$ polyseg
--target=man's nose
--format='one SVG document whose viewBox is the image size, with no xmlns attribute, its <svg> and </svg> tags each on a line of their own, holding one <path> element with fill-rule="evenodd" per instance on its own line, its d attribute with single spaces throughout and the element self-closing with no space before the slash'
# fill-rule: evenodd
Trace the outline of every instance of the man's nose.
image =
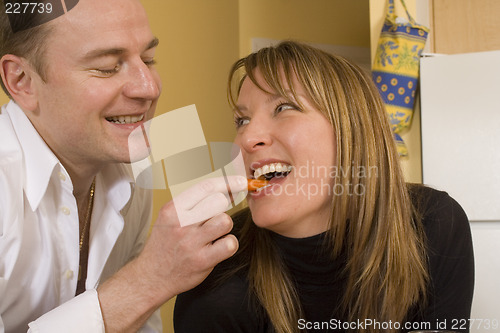
<svg viewBox="0 0 500 333">
<path fill-rule="evenodd" d="M 124 87 L 124 94 L 130 98 L 150 100 L 154 100 L 159 97 L 161 88 L 161 82 L 157 73 L 141 60 L 129 66 L 129 72 L 128 81 Z"/>
</svg>

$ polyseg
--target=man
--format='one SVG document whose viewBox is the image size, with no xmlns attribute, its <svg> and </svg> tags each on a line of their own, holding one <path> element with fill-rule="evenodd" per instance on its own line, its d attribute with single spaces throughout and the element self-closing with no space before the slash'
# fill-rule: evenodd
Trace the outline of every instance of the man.
<svg viewBox="0 0 500 333">
<path fill-rule="evenodd" d="M 151 32 L 145 12 L 138 0 L 81 0 L 71 11 L 33 29 L 12 33 L 5 12 L 0 13 L 0 71 L 4 89 L 13 100 L 0 113 L 0 332 L 113 332 L 162 331 L 157 316 L 150 317 L 168 299 L 199 284 L 217 263 L 234 254 L 238 246 L 235 238 L 227 234 L 232 227 L 232 220 L 225 214 L 219 214 L 205 222 L 181 228 L 173 202 L 162 207 L 150 237 L 146 240 L 150 215 L 150 194 L 134 185 L 123 162 L 129 162 L 128 139 L 132 130 L 152 118 L 161 89 L 160 79 L 154 68 L 154 54 L 158 41 Z M 183 197 L 185 207 L 214 206 L 224 207 L 227 203 L 221 194 L 226 190 L 225 182 L 209 181 L 193 188 Z M 231 189 L 244 190 L 246 179 L 235 178 Z"/>
</svg>

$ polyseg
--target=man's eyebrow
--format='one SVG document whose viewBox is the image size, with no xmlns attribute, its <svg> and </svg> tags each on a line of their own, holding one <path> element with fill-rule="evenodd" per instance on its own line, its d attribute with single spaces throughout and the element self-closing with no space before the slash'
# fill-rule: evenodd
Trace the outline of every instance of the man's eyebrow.
<svg viewBox="0 0 500 333">
<path fill-rule="evenodd" d="M 158 46 L 159 44 L 159 39 L 156 37 L 154 37 L 151 41 L 146 48 L 146 50 L 149 50 Z"/>
<path fill-rule="evenodd" d="M 107 56 L 116 56 L 125 53 L 125 50 L 121 48 L 111 48 L 107 49 L 97 49 L 87 52 L 83 58 L 84 60 L 88 60 Z"/>
<path fill-rule="evenodd" d="M 92 59 L 107 56 L 115 56 L 125 54 L 126 50 L 122 48 L 109 48 L 107 49 L 98 49 L 90 51 L 82 58 L 85 59 Z M 159 39 L 155 37 L 148 44 L 145 49 L 145 51 L 149 50 L 156 47 L 159 43 Z"/>
</svg>

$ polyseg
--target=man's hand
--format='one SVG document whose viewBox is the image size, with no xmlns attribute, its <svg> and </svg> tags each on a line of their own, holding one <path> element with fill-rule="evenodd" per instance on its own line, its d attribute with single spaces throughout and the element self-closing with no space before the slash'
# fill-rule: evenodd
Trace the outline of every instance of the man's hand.
<svg viewBox="0 0 500 333">
<path fill-rule="evenodd" d="M 215 265 L 233 255 L 238 247 L 237 239 L 232 235 L 227 235 L 232 229 L 232 219 L 224 212 L 230 203 L 227 195 L 228 191 L 226 182 L 220 178 L 214 178 L 195 185 L 162 207 L 145 248 L 138 259 L 146 265 L 145 269 L 156 287 L 168 292 L 169 298 L 181 292 L 191 289 L 203 281 Z M 230 188 L 234 192 L 245 190 L 247 182 L 245 177 L 227 177 Z"/>
<path fill-rule="evenodd" d="M 228 215 L 223 213 L 229 205 L 228 194 L 228 185 L 233 193 L 246 190 L 248 182 L 244 176 L 226 177 L 228 184 L 223 178 L 209 179 L 194 186 L 161 208 L 151 234 L 141 254 L 98 289 L 99 297 L 107 332 L 120 331 L 137 331 L 155 310 L 169 299 L 180 293 L 196 286 L 206 278 L 215 265 L 233 255 L 238 247 L 237 238 L 228 234 L 232 228 L 232 220 Z"/>
</svg>

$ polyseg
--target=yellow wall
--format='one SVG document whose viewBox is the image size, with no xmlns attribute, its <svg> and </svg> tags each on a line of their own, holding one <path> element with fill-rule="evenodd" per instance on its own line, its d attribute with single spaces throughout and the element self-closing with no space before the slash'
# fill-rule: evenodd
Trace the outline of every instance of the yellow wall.
<svg viewBox="0 0 500 333">
<path fill-rule="evenodd" d="M 307 0 L 240 0 L 239 14 L 240 22 L 240 50 L 242 57 L 251 51 L 251 38 L 294 39 L 311 43 L 369 47 L 370 43 L 369 8 L 367 0 Z"/>
<path fill-rule="evenodd" d="M 6 96 L 2 89 L 0 89 L 0 105 L 2 105 L 6 104 L 9 100 L 7 96 L 7 94 Z"/>
</svg>

